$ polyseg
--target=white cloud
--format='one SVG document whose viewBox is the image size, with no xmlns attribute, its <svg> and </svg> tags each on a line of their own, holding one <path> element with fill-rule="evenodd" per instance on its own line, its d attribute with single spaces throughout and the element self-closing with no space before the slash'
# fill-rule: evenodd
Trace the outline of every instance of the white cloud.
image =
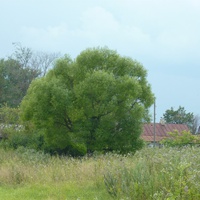
<svg viewBox="0 0 200 200">
<path fill-rule="evenodd" d="M 125 55 L 132 56 L 137 59 L 142 59 L 141 62 L 145 62 L 148 57 L 157 62 L 166 62 L 168 65 L 169 60 L 183 62 L 185 63 L 186 55 L 188 60 L 199 58 L 198 51 L 200 44 L 199 36 L 200 32 L 200 28 L 196 25 L 197 23 L 192 16 L 191 8 L 193 8 L 193 3 L 189 6 L 187 11 L 185 6 L 190 2 L 187 0 L 173 2 L 172 0 L 164 1 L 151 0 L 147 1 L 143 0 L 139 1 L 133 0 L 117 0 L 116 3 L 115 9 L 110 8 L 108 3 L 104 2 L 105 5 L 88 6 L 80 12 L 75 14 L 75 18 L 69 19 L 66 18 L 63 23 L 59 23 L 49 26 L 24 26 L 22 29 L 22 42 L 36 48 L 44 49 L 47 48 L 56 51 L 60 50 L 64 53 L 69 53 L 73 55 L 77 55 L 82 50 L 88 47 L 99 46 L 107 46 L 116 49 Z M 70 25 L 72 20 L 80 25 L 72 27 Z M 194 4 L 196 1 L 192 0 Z"/>
<path fill-rule="evenodd" d="M 59 39 L 63 37 L 67 32 L 67 28 L 66 24 L 61 24 L 57 26 L 49 26 L 45 28 L 29 27 L 23 27 L 21 31 L 25 36 L 28 36 L 37 39 L 43 39 L 47 38 L 52 39 Z"/>
<path fill-rule="evenodd" d="M 119 25 L 118 23 L 112 14 L 105 9 L 101 7 L 93 7 L 88 9 L 84 12 L 83 13 L 81 18 L 82 22 L 82 26 L 83 30 L 90 31 L 91 31 L 97 34 L 108 34 L 111 32 L 115 32 L 119 30 Z"/>
<path fill-rule="evenodd" d="M 151 43 L 149 35 L 137 26 L 129 26 L 125 25 L 114 17 L 112 13 L 101 7 L 91 7 L 83 12 L 80 16 L 81 24 L 79 28 L 73 29 L 68 27 L 66 23 L 59 24 L 54 26 L 50 26 L 41 28 L 30 26 L 23 27 L 21 31 L 23 40 L 27 42 L 30 41 L 34 41 L 34 43 L 43 45 L 46 47 L 53 46 L 57 46 L 61 47 L 63 44 L 67 45 L 71 45 L 73 44 L 82 48 L 82 50 L 86 47 L 80 47 L 86 45 L 87 43 L 87 47 L 96 46 L 106 46 L 116 47 L 120 46 L 127 49 L 133 48 L 132 51 L 145 51 L 144 46 L 147 46 Z"/>
</svg>

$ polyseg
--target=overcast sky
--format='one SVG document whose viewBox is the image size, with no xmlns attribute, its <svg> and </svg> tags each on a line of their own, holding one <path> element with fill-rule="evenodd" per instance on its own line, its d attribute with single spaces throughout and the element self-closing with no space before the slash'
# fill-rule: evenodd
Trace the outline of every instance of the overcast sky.
<svg viewBox="0 0 200 200">
<path fill-rule="evenodd" d="M 12 43 L 17 42 L 36 51 L 57 52 L 70 55 L 73 59 L 83 50 L 89 47 L 105 46 L 116 51 L 123 56 L 128 56 L 140 62 L 148 70 L 148 80 L 157 99 L 157 121 L 159 121 L 164 112 L 172 107 L 178 109 L 179 105 L 185 107 L 186 111 L 196 114 L 200 114 L 200 103 L 199 105 L 200 92 L 200 0 L 0 0 L 0 58 L 4 58 L 12 53 L 14 49 Z"/>
</svg>

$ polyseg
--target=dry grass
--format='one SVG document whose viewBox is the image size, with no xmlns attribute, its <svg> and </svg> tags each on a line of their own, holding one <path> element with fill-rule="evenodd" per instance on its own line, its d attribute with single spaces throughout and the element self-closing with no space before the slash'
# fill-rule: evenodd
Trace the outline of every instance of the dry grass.
<svg viewBox="0 0 200 200">
<path fill-rule="evenodd" d="M 124 156 L 116 154 L 97 155 L 92 157 L 88 157 L 78 158 L 49 156 L 35 151 L 21 148 L 17 150 L 6 150 L 0 149 L 0 199 L 10 200 L 27 199 L 27 200 L 50 199 L 89 200 L 112 199 L 111 195 L 115 199 L 154 199 L 158 200 L 167 199 L 193 199 L 195 200 L 200 198 L 200 194 L 199 190 L 200 184 L 200 148 L 180 148 L 144 149 L 138 152 L 134 155 L 128 155 Z"/>
<path fill-rule="evenodd" d="M 104 185 L 104 181 L 103 176 L 105 172 L 106 166 L 110 159 L 103 156 L 93 157 L 86 157 L 77 159 L 69 157 L 61 157 L 51 156 L 36 152 L 32 150 L 20 149 L 16 151 L 12 150 L 6 150 L 0 149 L 0 183 L 2 191 L 0 191 L 0 199 L 65 199 L 109 199 L 109 196 Z M 15 195 L 12 196 L 13 192 L 9 192 L 13 187 L 15 190 Z M 21 194 L 25 195 L 23 198 L 18 196 L 17 190 Z"/>
<path fill-rule="evenodd" d="M 0 148 L 0 153 L 1 157 L 0 162 L 0 184 L 7 185 L 21 184 L 28 183 L 38 183 L 42 184 L 60 182 L 78 183 L 80 185 L 84 185 L 85 183 L 98 184 L 96 185 L 103 183 L 103 177 L 110 165 L 119 165 L 116 163 L 121 163 L 123 166 L 126 162 L 130 164 L 128 157 L 122 156 L 116 154 L 108 155 L 101 155 L 97 156 L 80 158 L 64 157 L 59 157 L 46 155 L 42 153 L 36 152 L 32 150 L 20 149 L 16 151 L 12 150 L 7 151 Z"/>
</svg>

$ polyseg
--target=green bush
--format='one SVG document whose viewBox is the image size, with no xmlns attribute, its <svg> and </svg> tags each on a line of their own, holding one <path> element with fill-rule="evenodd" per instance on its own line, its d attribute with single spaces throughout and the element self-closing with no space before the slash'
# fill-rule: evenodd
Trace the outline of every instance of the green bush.
<svg viewBox="0 0 200 200">
<path fill-rule="evenodd" d="M 6 105 L 5 105 L 1 107 L 0 108 L 0 131 L 1 137 L 6 138 L 8 133 L 14 130 L 19 128 L 20 127 L 19 118 L 19 108 L 11 108 Z"/>
<path fill-rule="evenodd" d="M 19 122 L 19 112 L 20 112 L 19 108 L 11 108 L 9 107 L 5 104 L 4 106 L 0 107 L 0 123 L 3 124 L 18 124 Z"/>
<path fill-rule="evenodd" d="M 193 145 L 200 144 L 200 137 L 198 135 L 194 135 L 189 132 L 191 131 L 184 131 L 180 132 L 176 130 L 172 132 L 168 132 L 169 138 L 163 139 L 161 142 L 161 144 L 163 144 L 167 146 L 174 147 L 174 146 L 178 146 L 181 147 L 179 146 Z"/>
<path fill-rule="evenodd" d="M 0 143 L 1 147 L 17 149 L 19 147 L 26 147 L 39 150 L 43 148 L 42 147 L 44 143 L 44 139 L 41 133 L 32 132 L 30 124 L 27 123 L 26 125 L 21 123 L 19 115 L 20 111 L 19 108 L 11 108 L 6 105 L 4 105 L 4 106 L 0 108 L 0 131 L 1 135 L 3 138 Z"/>
<path fill-rule="evenodd" d="M 20 147 L 24 147 L 37 150 L 43 150 L 45 142 L 44 143 L 44 138 L 42 134 L 27 134 L 26 132 L 14 131 L 9 130 L 9 135 L 8 133 L 7 138 L 2 139 L 2 140 L 0 143 L 1 146 L 5 148 L 11 148 L 16 149 Z"/>
</svg>

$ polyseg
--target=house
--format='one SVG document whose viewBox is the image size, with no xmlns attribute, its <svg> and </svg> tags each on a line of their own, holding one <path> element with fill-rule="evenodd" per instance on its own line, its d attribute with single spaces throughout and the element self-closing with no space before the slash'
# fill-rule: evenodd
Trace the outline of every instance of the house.
<svg viewBox="0 0 200 200">
<path fill-rule="evenodd" d="M 162 122 L 160 123 L 155 123 L 155 142 L 158 143 L 163 139 L 170 137 L 167 133 L 170 132 L 172 132 L 176 130 L 180 132 L 185 131 L 189 131 L 189 129 L 187 125 L 183 124 L 167 124 Z M 141 136 L 143 140 L 147 142 L 152 143 L 154 142 L 154 123 L 149 123 L 151 124 L 144 124 L 143 128 L 143 132 Z"/>
</svg>

